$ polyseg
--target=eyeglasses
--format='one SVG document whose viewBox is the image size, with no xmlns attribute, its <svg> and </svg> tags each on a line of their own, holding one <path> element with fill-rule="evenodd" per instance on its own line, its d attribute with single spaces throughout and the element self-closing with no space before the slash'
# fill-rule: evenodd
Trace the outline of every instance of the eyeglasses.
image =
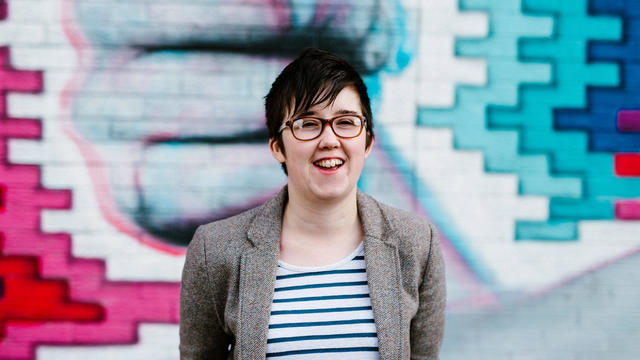
<svg viewBox="0 0 640 360">
<path fill-rule="evenodd" d="M 286 127 L 290 128 L 294 137 L 299 140 L 304 141 L 312 140 L 318 137 L 322 134 L 324 128 L 324 124 L 329 124 L 332 130 L 336 136 L 345 139 L 353 138 L 360 135 L 366 122 L 366 118 L 362 116 L 353 114 L 341 115 L 330 119 L 326 119 L 314 117 L 305 117 L 289 120 L 282 124 L 278 131 L 280 134 Z"/>
</svg>

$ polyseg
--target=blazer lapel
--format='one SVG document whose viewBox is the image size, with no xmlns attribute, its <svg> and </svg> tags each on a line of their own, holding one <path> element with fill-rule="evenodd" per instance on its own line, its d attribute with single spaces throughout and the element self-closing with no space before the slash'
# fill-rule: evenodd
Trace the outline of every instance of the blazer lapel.
<svg viewBox="0 0 640 360">
<path fill-rule="evenodd" d="M 277 264 L 277 254 L 275 260 L 271 253 L 258 249 L 252 249 L 243 254 L 241 262 L 240 301 L 239 330 L 237 335 L 238 359 L 264 359 L 266 351 L 269 318 L 275 278 L 275 264 Z"/>
<path fill-rule="evenodd" d="M 358 197 L 358 210 L 364 232 L 364 244 L 366 268 L 371 300 L 376 326 L 379 345 L 380 359 L 400 359 L 403 347 L 401 295 L 400 296 L 401 283 L 398 254 L 394 236 L 389 236 L 393 233 L 388 229 L 377 203 L 369 197 L 359 192 Z"/>
<path fill-rule="evenodd" d="M 249 241 L 254 245 L 243 253 L 240 266 L 239 301 L 239 319 L 236 343 L 237 359 L 264 359 L 266 351 L 269 318 L 276 275 L 282 214 L 287 197 L 286 186 L 280 193 L 262 206 L 258 214 L 251 225 L 247 234 Z"/>
</svg>

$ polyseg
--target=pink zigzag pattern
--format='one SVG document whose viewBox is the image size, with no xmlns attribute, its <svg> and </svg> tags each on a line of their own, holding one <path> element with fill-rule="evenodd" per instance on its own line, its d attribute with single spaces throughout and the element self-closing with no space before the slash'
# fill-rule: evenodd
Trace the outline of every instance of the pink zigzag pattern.
<svg viewBox="0 0 640 360">
<path fill-rule="evenodd" d="M 10 64 L 9 48 L 0 48 L 0 151 L 0 178 L 8 189 L 4 212 L 0 216 L 0 237 L 3 255 L 25 255 L 36 256 L 40 259 L 41 275 L 45 278 L 65 279 L 68 283 L 71 300 L 100 304 L 104 309 L 104 318 L 99 322 L 78 322 L 64 321 L 39 323 L 7 322 L 6 336 L 0 343 L 0 359 L 35 359 L 35 347 L 39 344 L 75 345 L 82 344 L 128 344 L 137 342 L 137 325 L 142 322 L 177 323 L 179 314 L 179 283 L 157 282 L 115 282 L 106 280 L 104 260 L 98 259 L 79 259 L 71 256 L 71 238 L 69 234 L 49 234 L 41 232 L 41 209 L 70 209 L 72 202 L 71 190 L 56 190 L 46 189 L 42 186 L 40 166 L 9 164 L 8 143 L 9 138 L 41 139 L 41 125 L 39 120 L 8 118 L 6 95 L 8 91 L 37 93 L 43 89 L 42 74 L 36 71 L 21 71 L 13 69 Z"/>
</svg>

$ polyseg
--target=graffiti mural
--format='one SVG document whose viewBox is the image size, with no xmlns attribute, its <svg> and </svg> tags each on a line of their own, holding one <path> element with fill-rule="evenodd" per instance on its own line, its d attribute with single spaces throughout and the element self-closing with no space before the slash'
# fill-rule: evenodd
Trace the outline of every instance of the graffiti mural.
<svg viewBox="0 0 640 360">
<path fill-rule="evenodd" d="M 268 151 L 262 100 L 278 72 L 307 45 L 333 51 L 352 62 L 364 76 L 372 98 L 377 140 L 358 187 L 383 201 L 429 218 L 441 231 L 447 268 L 448 316 L 442 359 L 631 359 L 639 355 L 640 315 L 635 309 L 640 300 L 640 289 L 634 286 L 640 267 L 640 5 L 633 1 L 561 0 L 208 0 L 186 1 L 146 0 L 0 0 L 0 359 L 178 358 L 178 294 L 185 249 L 197 225 L 229 216 L 259 204 L 279 190 L 287 179 Z"/>
<path fill-rule="evenodd" d="M 115 211 L 156 238 L 170 244 L 186 245 L 197 225 L 228 216 L 261 203 L 275 193 L 283 184 L 283 175 L 264 150 L 266 135 L 263 123 L 263 98 L 280 69 L 305 46 L 315 45 L 337 52 L 358 66 L 362 74 L 374 73 L 393 60 L 395 36 L 393 26 L 398 17 L 394 5 L 376 1 L 324 2 L 292 1 L 288 3 L 256 1 L 239 4 L 235 1 L 207 1 L 192 5 L 170 5 L 163 1 L 153 1 L 149 4 L 97 5 L 91 2 L 76 2 L 73 9 L 78 28 L 75 35 L 84 39 L 92 54 L 90 67 L 72 96 L 71 117 L 78 134 L 104 163 L 106 183 L 111 193 Z M 148 16 L 132 20 L 145 9 Z M 220 166 L 210 167 L 211 159 L 215 159 Z M 95 27 L 106 20 L 110 26 Z"/>
</svg>

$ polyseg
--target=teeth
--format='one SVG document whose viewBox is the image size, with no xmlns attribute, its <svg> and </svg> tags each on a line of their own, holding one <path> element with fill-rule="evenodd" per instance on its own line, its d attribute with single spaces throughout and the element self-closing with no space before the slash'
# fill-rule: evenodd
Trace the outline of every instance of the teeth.
<svg viewBox="0 0 640 360">
<path fill-rule="evenodd" d="M 339 159 L 333 159 L 329 160 L 324 160 L 315 162 L 316 165 L 325 168 L 330 168 L 344 164 L 343 163 L 343 161 Z"/>
</svg>

